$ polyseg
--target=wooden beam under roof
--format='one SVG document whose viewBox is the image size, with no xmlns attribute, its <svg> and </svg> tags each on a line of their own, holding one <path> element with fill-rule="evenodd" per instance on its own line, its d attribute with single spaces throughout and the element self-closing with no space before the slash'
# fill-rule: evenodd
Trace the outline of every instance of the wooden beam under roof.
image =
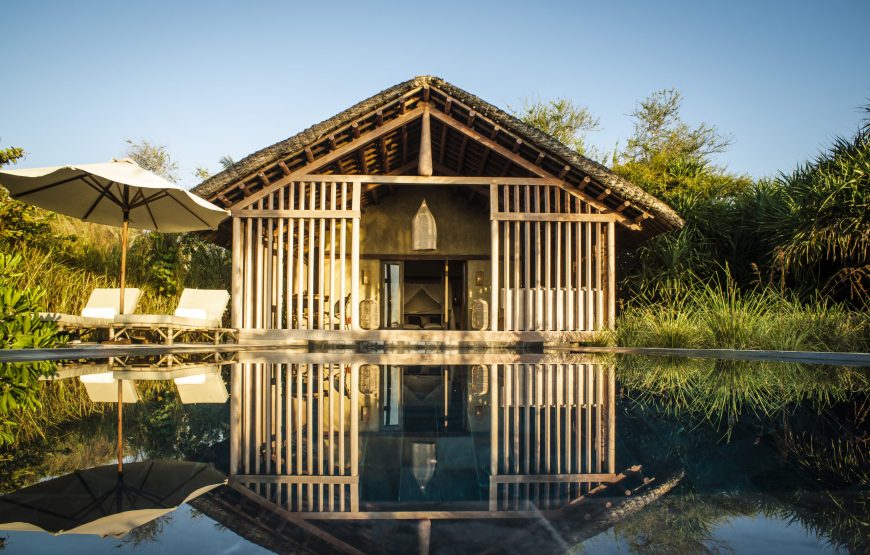
<svg viewBox="0 0 870 555">
<path fill-rule="evenodd" d="M 461 144 L 459 153 L 459 157 L 457 171 L 458 174 L 461 174 L 464 168 L 465 158 L 467 145 L 469 138 L 468 136 L 463 136 Z"/>
<path fill-rule="evenodd" d="M 381 159 L 382 166 L 385 173 L 390 173 L 390 165 L 388 157 L 388 153 L 385 136 L 381 136 L 378 140 L 379 151 Z"/>
<path fill-rule="evenodd" d="M 422 176 L 431 176 L 433 172 L 431 141 L 431 128 L 430 111 L 428 105 L 425 105 L 422 114 L 421 139 L 418 162 L 418 174 Z"/>
<path fill-rule="evenodd" d="M 388 122 L 380 127 L 359 135 L 359 139 L 342 145 L 335 150 L 316 159 L 314 163 L 302 167 L 272 182 L 270 186 L 254 193 L 248 192 L 247 198 L 240 202 L 236 207 L 241 208 L 249 205 L 281 187 L 285 186 L 300 176 L 312 173 L 313 167 L 323 168 L 360 148 L 363 145 L 393 131 L 417 118 L 422 117 L 423 107 L 417 107 L 403 115 Z"/>
<path fill-rule="evenodd" d="M 523 168 L 544 178 L 551 178 L 558 181 L 563 189 L 576 195 L 581 194 L 582 198 L 594 208 L 608 212 L 613 212 L 608 206 L 598 200 L 581 193 L 576 188 L 569 185 L 539 166 L 506 148 L 489 138 L 482 135 L 475 130 L 469 128 L 460 122 L 435 110 L 431 110 L 431 116 L 461 132 L 494 151 L 498 154 Z M 634 224 L 620 213 L 617 220 L 622 224 L 630 227 Z"/>
<path fill-rule="evenodd" d="M 442 127 L 440 138 L 440 144 L 439 163 L 443 165 L 445 160 L 446 152 L 447 127 L 445 123 Z"/>
</svg>

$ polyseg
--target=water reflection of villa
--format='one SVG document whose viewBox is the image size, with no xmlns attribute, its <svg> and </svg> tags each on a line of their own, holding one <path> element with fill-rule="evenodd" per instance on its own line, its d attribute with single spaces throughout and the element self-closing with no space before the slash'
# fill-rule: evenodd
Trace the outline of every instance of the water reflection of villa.
<svg viewBox="0 0 870 555">
<path fill-rule="evenodd" d="M 587 362 L 546 361 L 539 355 L 496 355 L 480 365 L 480 356 L 457 355 L 421 365 L 419 355 L 403 360 L 397 355 L 386 359 L 374 356 L 348 364 L 346 355 L 302 354 L 290 364 L 270 359 L 268 352 L 236 366 L 232 387 L 230 480 L 266 502 L 307 519 L 448 519 L 533 516 L 577 502 L 621 478 L 616 472 L 614 382 L 613 367 Z"/>
</svg>

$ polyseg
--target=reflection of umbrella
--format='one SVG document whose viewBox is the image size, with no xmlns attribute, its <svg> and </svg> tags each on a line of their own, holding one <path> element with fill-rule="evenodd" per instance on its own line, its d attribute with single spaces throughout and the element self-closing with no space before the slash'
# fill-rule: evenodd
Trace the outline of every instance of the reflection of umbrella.
<svg viewBox="0 0 870 555">
<path fill-rule="evenodd" d="M 7 495 L 0 497 L 0 530 L 41 530 L 55 534 L 88 534 L 120 536 L 135 528 L 172 511 L 184 503 L 226 483 L 226 477 L 206 464 L 167 460 L 157 460 L 127 465 L 121 477 L 112 465 L 79 471 L 37 484 Z"/>
<path fill-rule="evenodd" d="M 50 167 L 0 171 L 0 183 L 8 189 L 12 197 L 46 209 L 66 214 L 85 221 L 122 227 L 122 242 L 120 288 L 120 308 L 123 313 L 128 227 L 166 232 L 174 232 L 213 229 L 228 215 L 226 211 L 192 194 L 178 186 L 142 168 L 129 158 L 105 163 Z"/>
</svg>

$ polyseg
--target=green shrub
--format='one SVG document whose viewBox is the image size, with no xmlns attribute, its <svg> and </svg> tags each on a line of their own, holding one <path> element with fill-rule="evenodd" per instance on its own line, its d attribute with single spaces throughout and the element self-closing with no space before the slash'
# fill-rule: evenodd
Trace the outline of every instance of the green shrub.
<svg viewBox="0 0 870 555">
<path fill-rule="evenodd" d="M 47 348 L 55 345 L 57 338 L 57 329 L 55 323 L 42 321 L 38 317 L 46 292 L 39 287 L 19 288 L 15 283 L 22 275 L 16 271 L 21 261 L 21 256 L 0 254 L 0 349 Z M 0 445 L 13 442 L 16 422 L 9 420 L 9 413 L 35 411 L 40 405 L 37 393 L 40 377 L 52 374 L 54 364 L 44 361 L 37 363 L 0 363 Z"/>
</svg>

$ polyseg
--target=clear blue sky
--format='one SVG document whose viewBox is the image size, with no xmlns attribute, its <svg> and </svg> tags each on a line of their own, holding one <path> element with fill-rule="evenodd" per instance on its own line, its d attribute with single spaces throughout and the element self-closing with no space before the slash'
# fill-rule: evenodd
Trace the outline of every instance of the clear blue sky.
<svg viewBox="0 0 870 555">
<path fill-rule="evenodd" d="M 569 97 L 599 116 L 604 129 L 590 136 L 590 142 L 608 150 L 631 133 L 630 113 L 640 99 L 659 88 L 675 87 L 684 93 L 684 116 L 691 124 L 706 120 L 734 138 L 734 144 L 718 163 L 753 176 L 772 175 L 814 155 L 838 135 L 851 135 L 857 129 L 870 94 L 870 2 L 742 2 L 738 1 L 634 2 L 494 2 L 188 2 L 7 2 L 0 5 L 0 51 L 5 59 L 0 74 L 0 146 L 22 146 L 29 154 L 21 167 L 102 161 L 124 154 L 126 139 L 146 139 L 166 145 L 180 166 L 183 185 L 194 186 L 193 170 L 200 164 L 215 172 L 224 153 L 237 159 L 306 128 L 391 85 L 419 74 L 435 74 L 501 107 L 518 106 L 522 97 Z"/>
</svg>

